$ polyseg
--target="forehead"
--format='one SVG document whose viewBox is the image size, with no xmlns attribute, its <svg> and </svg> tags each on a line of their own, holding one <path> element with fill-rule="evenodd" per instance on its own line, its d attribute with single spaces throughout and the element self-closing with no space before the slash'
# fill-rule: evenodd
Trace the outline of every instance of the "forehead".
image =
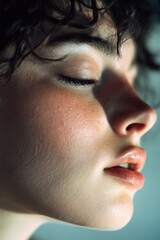
<svg viewBox="0 0 160 240">
<path fill-rule="evenodd" d="M 104 43 L 108 44 L 109 43 L 111 47 L 109 48 L 116 49 L 117 47 L 117 31 L 115 27 L 111 17 L 107 14 L 103 12 L 100 12 L 97 21 L 93 25 L 85 27 L 85 24 L 90 20 L 92 13 L 93 15 L 92 10 L 89 9 L 82 13 L 80 11 L 73 20 L 68 24 L 61 25 L 51 24 L 47 22 L 44 25 L 45 31 L 47 28 L 47 32 L 50 32 L 46 40 L 45 38 L 45 44 L 48 44 L 48 42 L 52 42 L 52 43 L 60 41 L 65 42 L 69 42 L 70 35 L 74 35 L 74 40 L 78 42 L 83 42 L 82 37 L 82 35 L 84 39 L 86 36 L 86 42 L 87 40 L 87 36 L 91 36 L 104 41 Z M 80 27 L 77 25 L 81 24 L 84 27 Z"/>
<path fill-rule="evenodd" d="M 59 25 L 50 23 L 51 22 L 46 22 L 44 26 L 45 30 L 47 29 L 49 33 L 48 37 L 45 39 L 42 45 L 44 46 L 47 45 L 58 47 L 57 50 L 58 52 L 60 50 L 59 46 L 63 46 L 66 45 L 70 48 L 73 44 L 79 48 L 80 44 L 84 43 L 95 48 L 108 55 L 112 55 L 117 56 L 118 53 L 117 48 L 120 52 L 120 57 L 126 56 L 127 61 L 134 57 L 135 51 L 135 46 L 132 40 L 126 41 L 122 44 L 119 49 L 118 49 L 117 42 L 118 37 L 117 36 L 117 30 L 112 19 L 110 15 L 103 11 L 99 11 L 99 16 L 95 24 L 88 27 L 79 28 L 76 24 L 80 23 L 85 25 L 85 23 L 91 19 L 93 14 L 92 10 L 87 8 L 88 9 L 82 12 L 78 12 L 72 21 L 70 21 L 70 24 Z M 94 41 L 92 37 L 95 37 Z"/>
<path fill-rule="evenodd" d="M 63 25 L 61 26 L 57 25 L 51 26 L 51 28 L 49 36 L 46 43 L 50 42 L 51 41 L 54 45 L 55 41 L 57 43 L 61 42 L 65 43 L 78 43 L 76 44 L 90 42 L 89 38 L 86 38 L 89 36 L 97 38 L 96 40 L 100 40 L 98 44 L 93 43 L 93 47 L 97 46 L 99 49 L 103 51 L 107 49 L 107 44 L 109 49 L 108 53 L 111 54 L 117 55 L 118 43 L 117 30 L 115 27 L 111 17 L 105 12 L 101 12 L 97 21 L 93 26 L 85 28 L 80 28 L 73 26 L 72 25 L 73 21 L 70 25 Z M 74 19 L 74 23 L 78 23 L 85 24 L 86 20 L 86 14 L 87 14 L 87 19 L 88 21 L 88 17 L 91 13 L 91 10 L 86 10 L 88 11 L 83 14 L 77 14 L 76 18 Z M 120 52 L 130 48 L 132 53 L 135 51 L 135 45 L 132 39 L 131 39 L 125 43 L 125 39 L 122 45 L 124 47 L 120 46 Z M 103 43 L 101 45 L 101 41 L 102 39 Z M 92 42 L 91 44 L 88 45 L 92 45 Z"/>
</svg>

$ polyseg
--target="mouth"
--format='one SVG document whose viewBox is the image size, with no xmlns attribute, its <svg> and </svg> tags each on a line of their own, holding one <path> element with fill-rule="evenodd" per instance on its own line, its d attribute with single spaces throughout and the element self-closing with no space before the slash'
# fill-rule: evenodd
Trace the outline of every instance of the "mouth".
<svg viewBox="0 0 160 240">
<path fill-rule="evenodd" d="M 123 150 L 118 156 L 115 161 L 113 165 L 108 167 L 104 169 L 106 175 L 107 174 L 108 174 L 115 178 L 115 179 L 125 185 L 138 190 L 142 188 L 144 184 L 144 176 L 140 172 L 142 169 L 145 163 L 146 158 L 146 154 L 144 150 L 142 148 L 136 147 L 130 147 L 128 148 Z"/>
</svg>

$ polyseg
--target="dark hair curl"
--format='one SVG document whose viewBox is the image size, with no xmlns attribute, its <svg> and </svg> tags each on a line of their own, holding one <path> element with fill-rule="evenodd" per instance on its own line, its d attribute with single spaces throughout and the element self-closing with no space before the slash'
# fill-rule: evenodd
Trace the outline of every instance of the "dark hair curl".
<svg viewBox="0 0 160 240">
<path fill-rule="evenodd" d="M 98 21 L 99 13 L 102 10 L 111 16 L 117 30 L 117 53 L 120 45 L 128 36 L 137 39 L 146 22 L 146 19 L 148 19 L 150 6 L 148 6 L 147 1 L 131 0 L 103 0 L 99 1 L 93 0 L 58 0 L 60 1 L 52 0 L 1 0 L 0 13 L 0 75 L 9 78 L 15 69 L 22 61 L 25 57 L 26 53 L 33 53 L 36 46 L 30 43 L 29 38 L 33 31 L 37 30 L 43 30 L 43 35 L 42 41 L 47 37 L 47 33 L 44 32 L 42 26 L 45 21 L 59 25 L 70 25 L 76 28 L 90 28 Z M 91 9 L 92 15 L 85 24 L 80 24 L 73 21 L 75 18 L 77 10 L 77 5 L 80 11 L 80 8 Z M 4 54 L 6 49 L 11 43 L 14 47 L 14 50 L 11 56 Z M 101 2 L 101 7 L 97 6 L 97 2 Z"/>
</svg>

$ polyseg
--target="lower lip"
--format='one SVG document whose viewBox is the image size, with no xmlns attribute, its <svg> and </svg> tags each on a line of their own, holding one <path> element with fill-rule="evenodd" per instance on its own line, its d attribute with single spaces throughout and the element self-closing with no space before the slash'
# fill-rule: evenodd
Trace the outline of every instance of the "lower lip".
<svg viewBox="0 0 160 240">
<path fill-rule="evenodd" d="M 119 181 L 126 185 L 135 189 L 141 189 L 143 187 L 144 183 L 144 177 L 141 173 L 128 169 L 121 167 L 114 167 L 106 169 L 105 168 L 105 172 L 110 174 L 110 175 L 114 177 Z"/>
</svg>

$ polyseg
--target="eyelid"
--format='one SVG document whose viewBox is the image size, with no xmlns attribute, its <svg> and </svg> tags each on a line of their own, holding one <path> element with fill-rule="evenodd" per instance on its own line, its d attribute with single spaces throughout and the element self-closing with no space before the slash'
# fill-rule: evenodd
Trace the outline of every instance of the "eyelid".
<svg viewBox="0 0 160 240">
<path fill-rule="evenodd" d="M 94 85 L 96 84 L 96 80 L 92 79 L 90 79 L 76 78 L 68 76 L 60 75 L 58 79 L 58 80 L 63 82 L 67 84 L 78 86 Z"/>
</svg>

